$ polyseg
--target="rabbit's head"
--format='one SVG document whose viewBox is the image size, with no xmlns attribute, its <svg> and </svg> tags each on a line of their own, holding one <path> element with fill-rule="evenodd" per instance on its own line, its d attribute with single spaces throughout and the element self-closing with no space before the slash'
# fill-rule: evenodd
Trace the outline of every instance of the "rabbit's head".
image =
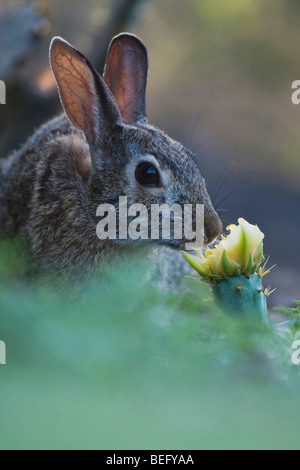
<svg viewBox="0 0 300 470">
<path fill-rule="evenodd" d="M 52 40 L 50 51 L 50 61 L 58 86 L 61 101 L 67 116 L 73 125 L 84 134 L 88 150 L 78 152 L 77 161 L 77 169 L 86 186 L 86 196 L 92 219 L 96 220 L 96 209 L 101 204 L 111 204 L 118 210 L 119 196 L 128 196 L 128 206 L 135 204 L 143 204 L 149 212 L 152 205 L 190 205 L 194 207 L 198 204 L 204 205 L 204 243 L 210 243 L 218 236 L 222 228 L 221 221 L 213 207 L 203 178 L 192 153 L 160 130 L 148 123 L 145 111 L 145 97 L 148 72 L 148 60 L 146 47 L 135 35 L 121 34 L 113 39 L 109 48 L 103 78 L 83 55 L 64 40 L 57 37 Z M 181 239 L 175 239 L 174 234 L 168 239 L 160 238 L 160 242 L 182 250 L 186 241 L 183 234 Z M 150 231 L 151 218 L 149 216 L 149 227 Z M 132 242 L 132 236 L 127 239 Z M 119 241 L 126 244 L 126 240 Z"/>
</svg>

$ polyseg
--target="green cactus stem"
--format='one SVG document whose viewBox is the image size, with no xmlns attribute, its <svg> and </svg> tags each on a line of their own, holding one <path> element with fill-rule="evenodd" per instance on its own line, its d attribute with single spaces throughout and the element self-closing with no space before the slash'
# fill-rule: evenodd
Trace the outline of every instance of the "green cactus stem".
<svg viewBox="0 0 300 470">
<path fill-rule="evenodd" d="M 266 324 L 268 323 L 267 299 L 264 290 L 262 283 L 262 278 L 256 273 L 247 276 L 241 275 L 237 277 L 233 277 L 223 281 L 213 286 L 213 291 L 215 296 L 216 302 L 220 304 L 221 308 L 227 312 L 235 316 L 249 318 L 250 315 Z"/>
</svg>

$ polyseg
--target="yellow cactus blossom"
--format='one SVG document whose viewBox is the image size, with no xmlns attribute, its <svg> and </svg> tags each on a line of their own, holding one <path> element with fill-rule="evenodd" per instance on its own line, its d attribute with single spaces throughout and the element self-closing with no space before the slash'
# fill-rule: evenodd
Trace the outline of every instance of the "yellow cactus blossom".
<svg viewBox="0 0 300 470">
<path fill-rule="evenodd" d="M 230 225 L 227 229 L 231 233 L 226 237 L 223 236 L 221 242 L 212 249 L 207 248 L 204 255 L 200 252 L 196 255 L 192 255 L 184 253 L 186 259 L 197 272 L 204 278 L 213 282 L 219 282 L 229 277 L 238 276 L 242 274 L 249 275 L 255 272 L 261 263 L 263 256 L 263 243 L 264 235 L 256 225 L 249 224 L 246 220 L 240 218 L 238 221 L 239 225 Z"/>
</svg>

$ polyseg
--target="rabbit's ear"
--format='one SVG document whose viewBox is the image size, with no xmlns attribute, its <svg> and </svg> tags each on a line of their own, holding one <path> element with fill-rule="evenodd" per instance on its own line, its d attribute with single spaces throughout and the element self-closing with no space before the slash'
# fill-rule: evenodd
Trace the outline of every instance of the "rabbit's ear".
<svg viewBox="0 0 300 470">
<path fill-rule="evenodd" d="M 84 132 L 89 143 L 94 144 L 101 141 L 101 136 L 113 126 L 116 122 L 122 122 L 122 118 L 116 102 L 110 91 L 102 78 L 94 68 L 84 56 L 66 41 L 56 36 L 51 42 L 50 51 L 50 61 L 52 69 L 56 79 L 62 104 L 68 117 L 74 126 Z"/>
<path fill-rule="evenodd" d="M 125 123 L 132 124 L 144 119 L 146 115 L 145 110 L 145 101 L 146 87 L 148 75 L 148 58 L 146 48 L 139 38 L 133 35 L 126 33 L 122 33 L 114 38 L 111 43 L 108 52 L 107 60 L 104 72 L 104 79 L 116 100 Z"/>
</svg>

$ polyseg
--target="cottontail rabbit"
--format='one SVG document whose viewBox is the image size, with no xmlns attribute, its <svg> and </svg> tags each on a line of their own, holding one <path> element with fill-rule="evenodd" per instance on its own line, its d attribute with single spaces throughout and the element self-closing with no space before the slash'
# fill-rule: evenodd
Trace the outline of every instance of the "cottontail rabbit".
<svg viewBox="0 0 300 470">
<path fill-rule="evenodd" d="M 128 196 L 128 203 L 142 203 L 148 208 L 153 204 L 205 204 L 205 235 L 207 244 L 217 237 L 221 230 L 221 222 L 213 207 L 202 176 L 191 152 L 159 130 L 148 123 L 145 112 L 145 95 L 148 70 L 147 49 L 135 35 L 121 34 L 112 40 L 109 49 L 103 79 L 83 55 L 63 39 L 56 37 L 51 41 L 50 60 L 65 113 L 42 126 L 18 152 L 1 162 L 0 185 L 0 231 L 7 236 L 18 235 L 28 240 L 34 255 L 39 261 L 40 267 L 54 269 L 64 274 L 85 271 L 116 254 L 136 250 L 141 241 L 125 240 L 101 240 L 96 236 L 97 208 L 100 204 L 111 204 L 117 207 L 119 196 Z M 159 240 L 163 243 L 183 250 L 183 240 Z"/>
</svg>

